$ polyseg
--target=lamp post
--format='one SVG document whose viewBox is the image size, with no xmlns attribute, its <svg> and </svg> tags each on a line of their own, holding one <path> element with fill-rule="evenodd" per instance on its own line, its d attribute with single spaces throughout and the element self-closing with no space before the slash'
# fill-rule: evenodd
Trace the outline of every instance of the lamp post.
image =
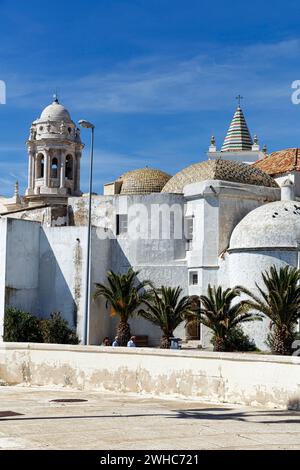
<svg viewBox="0 0 300 470">
<path fill-rule="evenodd" d="M 94 143 L 94 132 L 95 126 L 91 123 L 85 120 L 80 120 L 79 123 L 80 127 L 91 129 L 91 143 L 90 162 L 89 185 L 88 215 L 88 224 L 87 247 L 86 279 L 85 294 L 85 301 L 84 324 L 83 339 L 84 345 L 88 345 L 89 341 L 89 331 L 90 309 L 90 298 L 91 288 L 90 284 L 91 270 L 91 214 L 92 196 L 93 174 L 93 165 Z"/>
</svg>

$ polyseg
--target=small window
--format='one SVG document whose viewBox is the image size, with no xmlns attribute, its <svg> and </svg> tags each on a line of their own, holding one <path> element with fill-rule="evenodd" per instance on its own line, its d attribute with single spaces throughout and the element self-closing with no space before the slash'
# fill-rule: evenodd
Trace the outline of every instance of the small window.
<svg viewBox="0 0 300 470">
<path fill-rule="evenodd" d="M 198 285 L 198 273 L 194 271 L 195 272 L 190 272 L 189 284 L 192 285 Z"/>
<path fill-rule="evenodd" d="M 119 235 L 123 233 L 127 233 L 128 229 L 128 218 L 127 214 L 119 214 L 117 215 L 116 224 L 116 234 Z"/>
<path fill-rule="evenodd" d="M 188 251 L 192 250 L 193 231 L 193 217 L 186 217 L 184 220 L 184 233 L 186 241 L 186 250 Z"/>
</svg>

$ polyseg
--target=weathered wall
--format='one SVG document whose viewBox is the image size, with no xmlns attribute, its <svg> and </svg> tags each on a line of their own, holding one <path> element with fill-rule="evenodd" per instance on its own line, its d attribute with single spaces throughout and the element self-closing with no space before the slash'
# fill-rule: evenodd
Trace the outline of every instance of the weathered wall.
<svg viewBox="0 0 300 470">
<path fill-rule="evenodd" d="M 246 354 L 194 352 L 181 350 L 177 351 L 171 350 L 167 351 L 143 349 L 91 347 L 2 343 L 0 347 L 0 379 L 10 384 L 23 384 L 35 386 L 66 386 L 80 389 L 122 393 L 136 393 L 161 397 L 194 399 L 210 402 L 235 403 L 245 405 L 274 407 L 300 407 L 300 357 L 261 356 Z"/>
</svg>

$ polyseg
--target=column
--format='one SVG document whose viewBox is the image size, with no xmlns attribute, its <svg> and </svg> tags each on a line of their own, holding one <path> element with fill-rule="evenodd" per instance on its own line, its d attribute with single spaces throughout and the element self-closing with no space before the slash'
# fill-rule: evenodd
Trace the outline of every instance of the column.
<svg viewBox="0 0 300 470">
<path fill-rule="evenodd" d="M 33 151 L 29 151 L 29 157 L 28 174 L 28 189 L 33 189 L 34 175 L 33 176 L 34 170 L 34 153 Z"/>
<path fill-rule="evenodd" d="M 80 170 L 81 156 L 81 152 L 76 152 L 76 176 L 75 187 L 74 189 L 78 192 L 80 192 Z"/>
<path fill-rule="evenodd" d="M 44 168 L 44 185 L 45 187 L 49 187 L 49 179 L 50 161 L 50 151 L 49 149 L 45 149 L 45 153 Z"/>
<path fill-rule="evenodd" d="M 60 167 L 60 188 L 64 188 L 65 186 L 65 171 L 66 159 L 66 155 L 65 150 L 61 150 Z"/>
</svg>

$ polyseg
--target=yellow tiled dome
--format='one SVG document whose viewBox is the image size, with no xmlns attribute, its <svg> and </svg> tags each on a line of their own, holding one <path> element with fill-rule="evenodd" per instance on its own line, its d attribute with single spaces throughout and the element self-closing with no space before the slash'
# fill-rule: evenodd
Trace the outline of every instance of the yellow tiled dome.
<svg viewBox="0 0 300 470">
<path fill-rule="evenodd" d="M 162 189 L 170 179 L 172 177 L 164 172 L 160 170 L 152 168 L 146 167 L 140 169 L 129 171 L 120 176 L 117 181 L 122 182 L 120 194 L 126 195 L 137 194 L 149 194 L 155 192 L 161 192 Z"/>
<path fill-rule="evenodd" d="M 216 160 L 209 160 L 191 165 L 185 168 L 172 177 L 163 188 L 161 192 L 174 193 L 183 193 L 183 189 L 187 184 L 199 182 L 207 180 L 221 180 L 253 185 L 272 187 L 278 187 L 278 186 L 274 179 L 259 169 L 247 164 L 226 160 L 221 158 Z"/>
</svg>

